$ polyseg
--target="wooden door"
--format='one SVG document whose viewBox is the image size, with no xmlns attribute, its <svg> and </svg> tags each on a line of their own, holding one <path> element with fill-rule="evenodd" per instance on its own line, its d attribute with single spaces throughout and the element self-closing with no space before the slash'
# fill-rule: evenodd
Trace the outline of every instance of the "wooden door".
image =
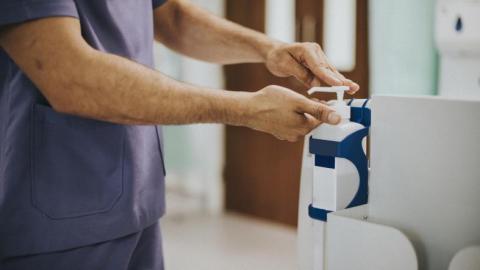
<svg viewBox="0 0 480 270">
<path fill-rule="evenodd" d="M 227 210 L 234 211 L 291 225 L 296 225 L 301 162 L 303 142 L 291 143 L 275 139 L 273 136 L 241 127 L 227 126 L 226 131 L 226 163 L 225 168 L 226 206 Z M 239 64 L 225 67 L 226 85 L 227 89 L 245 91 L 256 91 L 270 84 L 281 85 L 305 94 L 306 88 L 293 78 L 277 78 L 271 75 L 263 64 Z M 357 0 L 357 28 L 356 65 L 355 69 L 345 75 L 359 83 L 362 89 L 356 97 L 366 97 L 368 93 L 367 14 L 367 0 Z M 322 24 L 323 0 L 296 0 L 297 41 L 315 41 L 322 45 Z M 265 7 L 265 0 L 227 0 L 226 13 L 228 19 L 259 31 L 264 31 Z M 331 96 L 319 96 L 320 98 L 331 99 Z"/>
</svg>

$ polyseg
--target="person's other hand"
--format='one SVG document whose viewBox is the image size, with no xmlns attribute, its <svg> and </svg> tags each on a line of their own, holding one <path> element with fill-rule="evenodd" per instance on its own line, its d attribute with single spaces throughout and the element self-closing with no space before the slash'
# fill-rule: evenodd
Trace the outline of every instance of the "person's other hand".
<svg viewBox="0 0 480 270">
<path fill-rule="evenodd" d="M 308 42 L 300 43 L 286 44 L 280 43 L 274 46 L 267 55 L 266 64 L 268 70 L 273 74 L 280 77 L 285 77 L 294 76 L 308 87 L 320 86 L 322 81 L 328 85 L 337 86 L 343 85 L 350 87 L 349 94 L 353 94 L 359 90 L 359 85 L 352 81 L 346 78 L 331 65 L 321 48 L 317 43 Z"/>
<path fill-rule="evenodd" d="M 269 133 L 282 140 L 286 140 L 294 142 L 303 137 L 316 127 L 322 123 L 334 124 L 338 124 L 341 120 L 339 115 L 332 109 L 325 104 L 307 98 L 302 95 L 283 87 L 272 85 L 264 88 L 252 94 L 251 98 L 247 103 L 247 112 L 246 119 L 248 119 L 246 125 L 253 129 Z"/>
</svg>

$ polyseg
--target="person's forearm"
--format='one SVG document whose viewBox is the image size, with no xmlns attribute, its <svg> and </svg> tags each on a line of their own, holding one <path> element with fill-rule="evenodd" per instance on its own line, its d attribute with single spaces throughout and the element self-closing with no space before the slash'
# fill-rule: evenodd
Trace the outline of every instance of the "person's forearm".
<svg viewBox="0 0 480 270">
<path fill-rule="evenodd" d="M 247 112 L 244 107 L 249 97 L 247 93 L 237 92 L 239 93 L 202 88 L 176 81 L 158 72 L 121 57 L 91 50 L 91 56 L 79 60 L 75 69 L 76 74 L 66 75 L 69 79 L 59 83 L 52 80 L 44 89 L 51 87 L 62 87 L 64 91 L 68 91 L 69 95 L 58 96 L 50 100 L 54 108 L 62 112 L 72 114 L 124 124 L 177 124 L 200 123 L 226 123 L 236 125 L 245 124 L 241 116 Z"/>
<path fill-rule="evenodd" d="M 98 51 L 90 47 L 79 34 L 80 28 L 77 20 L 66 18 L 49 18 L 12 27 L 0 34 L 0 44 L 12 58 L 24 73 L 28 75 L 45 96 L 54 109 L 60 112 L 124 124 L 180 124 L 210 122 L 228 123 L 235 125 L 245 124 L 242 117 L 247 111 L 244 107 L 250 94 L 208 89 L 192 86 L 172 79 L 156 71 L 119 56 Z"/>
<path fill-rule="evenodd" d="M 227 64 L 249 62 L 264 62 L 269 51 L 280 42 L 274 40 L 261 33 L 241 26 L 211 14 L 186 1 L 180 0 L 171 0 L 163 7 L 158 8 L 155 12 L 155 32 L 157 40 L 169 47 L 175 50 L 191 57 L 206 61 Z"/>
<path fill-rule="evenodd" d="M 307 87 L 319 86 L 323 83 L 330 85 L 344 85 L 349 87 L 348 94 L 353 94 L 359 90 L 359 85 L 344 77 L 328 60 L 325 54 L 317 43 L 307 42 L 296 42 L 289 44 L 274 40 L 262 33 L 249 29 L 216 16 L 192 4 L 187 0 L 169 0 L 166 4 L 156 9 L 154 13 L 155 33 L 156 39 L 170 48 L 188 56 L 201 60 L 223 64 L 263 62 L 272 74 L 281 77 L 294 76 Z"/>
</svg>

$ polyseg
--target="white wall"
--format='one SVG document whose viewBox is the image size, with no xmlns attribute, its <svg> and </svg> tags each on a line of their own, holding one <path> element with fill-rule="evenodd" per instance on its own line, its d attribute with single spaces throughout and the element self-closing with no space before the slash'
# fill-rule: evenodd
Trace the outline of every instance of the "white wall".
<svg viewBox="0 0 480 270">
<path fill-rule="evenodd" d="M 392 94 L 399 95 L 436 94 L 437 82 L 438 58 L 434 42 L 434 12 L 435 0 L 403 0 L 399 1 L 371 0 L 369 4 L 370 65 L 371 69 L 370 76 L 370 94 Z"/>
</svg>

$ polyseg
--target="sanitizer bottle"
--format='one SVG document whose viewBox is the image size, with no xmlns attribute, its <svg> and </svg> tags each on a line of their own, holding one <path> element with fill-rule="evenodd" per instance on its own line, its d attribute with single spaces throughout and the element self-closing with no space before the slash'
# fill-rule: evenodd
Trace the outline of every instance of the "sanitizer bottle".
<svg viewBox="0 0 480 270">
<path fill-rule="evenodd" d="M 302 166 L 302 172 L 298 230 L 299 234 L 299 257 L 301 270 L 323 270 L 325 266 L 325 241 L 327 214 L 333 212 L 366 203 L 367 197 L 367 183 L 368 171 L 365 152 L 365 138 L 368 133 L 368 128 L 359 123 L 350 121 L 350 116 L 351 109 L 343 99 L 344 92 L 350 88 L 343 86 L 336 87 L 313 87 L 307 93 L 312 94 L 316 92 L 332 92 L 337 94 L 337 99 L 329 102 L 328 105 L 336 111 L 341 117 L 341 122 L 337 125 L 322 124 L 311 132 L 305 141 L 304 154 Z"/>
<path fill-rule="evenodd" d="M 342 158 L 316 155 L 314 161 L 313 172 L 312 207 L 329 211 L 335 211 L 345 209 L 351 201 L 358 189 L 359 183 L 359 176 L 356 168 L 349 160 Z M 311 88 L 308 92 L 310 95 L 316 92 L 335 92 L 337 95 L 337 101 L 330 101 L 329 106 L 333 108 L 341 117 L 341 122 L 337 125 L 322 124 L 312 132 L 312 138 L 318 140 L 340 142 L 349 135 L 365 127 L 358 123 L 350 121 L 350 108 L 343 99 L 344 91 L 349 90 L 345 85 L 338 87 L 317 87 Z"/>
</svg>

